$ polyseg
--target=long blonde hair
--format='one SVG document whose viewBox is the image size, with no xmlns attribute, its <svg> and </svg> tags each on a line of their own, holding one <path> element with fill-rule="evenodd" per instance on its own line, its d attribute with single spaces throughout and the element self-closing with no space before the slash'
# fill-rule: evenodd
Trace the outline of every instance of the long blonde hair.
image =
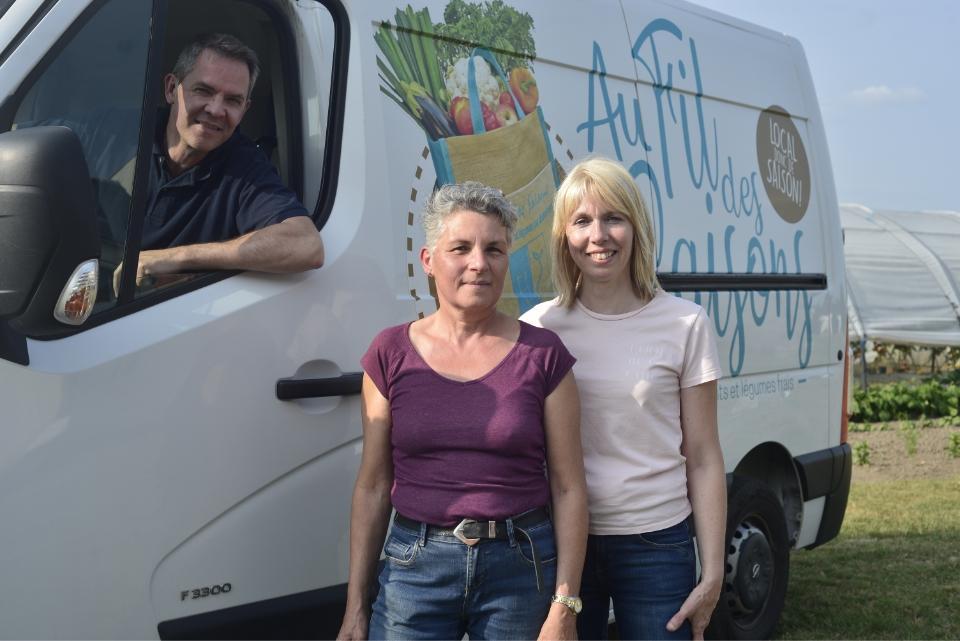
<svg viewBox="0 0 960 641">
<path fill-rule="evenodd" d="M 553 261 L 553 278 L 561 307 L 573 307 L 581 283 L 581 272 L 574 262 L 567 245 L 566 228 L 571 216 L 587 195 L 596 199 L 612 210 L 625 216 L 631 223 L 633 230 L 633 243 L 630 261 L 630 278 L 635 294 L 642 299 L 651 299 L 660 286 L 656 276 L 654 231 L 650 216 L 639 189 L 628 171 L 619 163 L 603 157 L 591 157 L 577 164 L 566 177 L 558 190 L 554 200 L 551 253 Z"/>
</svg>

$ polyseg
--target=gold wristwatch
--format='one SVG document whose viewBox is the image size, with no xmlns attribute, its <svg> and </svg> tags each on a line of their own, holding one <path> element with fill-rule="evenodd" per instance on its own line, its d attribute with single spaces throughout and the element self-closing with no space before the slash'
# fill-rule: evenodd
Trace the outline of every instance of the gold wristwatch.
<svg viewBox="0 0 960 641">
<path fill-rule="evenodd" d="M 582 610 L 582 601 L 579 597 L 554 594 L 551 600 L 554 602 L 562 604 L 569 608 L 577 616 Z"/>
</svg>

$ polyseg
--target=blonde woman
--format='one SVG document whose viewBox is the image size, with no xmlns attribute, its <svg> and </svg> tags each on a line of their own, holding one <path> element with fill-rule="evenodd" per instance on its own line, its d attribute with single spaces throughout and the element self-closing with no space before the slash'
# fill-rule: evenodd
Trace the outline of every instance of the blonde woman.
<svg viewBox="0 0 960 641">
<path fill-rule="evenodd" d="M 520 319 L 555 331 L 577 360 L 574 368 L 581 399 L 581 432 L 584 454 L 590 519 L 588 545 L 581 588 L 583 610 L 578 619 L 578 634 L 583 639 L 605 638 L 609 603 L 612 598 L 620 639 L 701 638 L 718 599 L 722 583 L 725 516 L 725 475 L 716 422 L 716 381 L 721 374 L 714 338 L 703 308 L 664 292 L 656 279 L 654 232 L 640 192 L 629 173 L 618 162 L 594 157 L 577 165 L 565 179 L 555 198 L 552 253 L 558 297 L 530 310 Z M 698 584 L 690 521 L 692 513 L 703 570 Z"/>
</svg>

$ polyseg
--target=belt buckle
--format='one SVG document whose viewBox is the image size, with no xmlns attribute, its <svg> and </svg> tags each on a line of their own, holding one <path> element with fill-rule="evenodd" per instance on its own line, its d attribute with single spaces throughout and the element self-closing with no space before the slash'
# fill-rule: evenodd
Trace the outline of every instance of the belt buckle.
<svg viewBox="0 0 960 641">
<path fill-rule="evenodd" d="M 480 538 L 469 538 L 464 535 L 463 530 L 466 525 L 472 524 L 478 522 L 475 520 L 465 518 L 454 528 L 453 532 L 454 536 L 467 546 L 472 546 L 479 542 Z"/>
</svg>

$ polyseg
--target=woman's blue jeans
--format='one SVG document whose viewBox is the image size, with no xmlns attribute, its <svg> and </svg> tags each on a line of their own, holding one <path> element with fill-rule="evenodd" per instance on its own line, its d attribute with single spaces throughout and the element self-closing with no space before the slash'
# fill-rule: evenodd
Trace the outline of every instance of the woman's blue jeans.
<svg viewBox="0 0 960 641">
<path fill-rule="evenodd" d="M 607 639 L 609 604 L 612 598 L 619 638 L 624 640 L 637 639 L 692 639 L 692 629 L 688 621 L 675 632 L 666 630 L 666 624 L 679 609 L 695 586 L 696 559 L 688 523 L 684 522 L 656 532 L 632 535 L 589 535 L 581 589 L 583 609 L 577 621 L 579 639 Z"/>
<path fill-rule="evenodd" d="M 541 563 L 543 591 L 538 591 L 530 542 L 507 520 L 509 540 L 482 540 L 471 548 L 450 534 L 427 534 L 426 526 L 415 532 L 394 522 L 384 548 L 385 562 L 379 576 L 379 592 L 373 606 L 368 639 L 462 639 L 465 633 L 472 639 L 536 639 L 549 609 L 556 579 L 556 549 L 553 529 L 549 520 L 525 530 L 532 540 Z"/>
</svg>

